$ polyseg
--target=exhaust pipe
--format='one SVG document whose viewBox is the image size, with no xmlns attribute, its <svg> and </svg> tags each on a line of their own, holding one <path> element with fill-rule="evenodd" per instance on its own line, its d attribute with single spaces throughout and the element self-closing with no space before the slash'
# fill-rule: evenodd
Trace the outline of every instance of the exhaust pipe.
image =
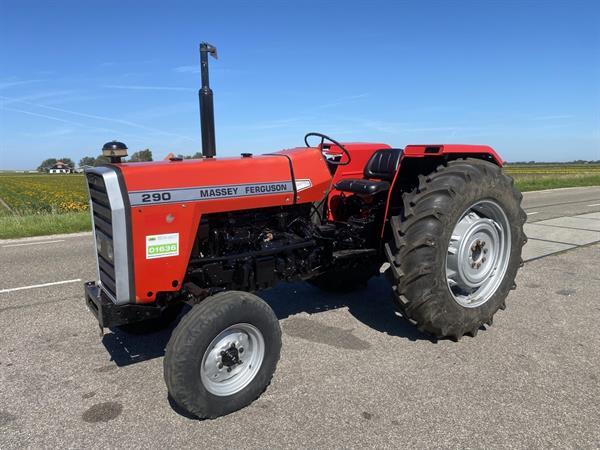
<svg viewBox="0 0 600 450">
<path fill-rule="evenodd" d="M 205 158 L 213 158 L 216 154 L 213 99 L 213 93 L 209 86 L 208 53 L 217 60 L 217 48 L 203 41 L 200 45 L 201 75 L 201 80 L 202 86 L 199 92 L 200 120 L 202 140 L 202 153 Z"/>
</svg>

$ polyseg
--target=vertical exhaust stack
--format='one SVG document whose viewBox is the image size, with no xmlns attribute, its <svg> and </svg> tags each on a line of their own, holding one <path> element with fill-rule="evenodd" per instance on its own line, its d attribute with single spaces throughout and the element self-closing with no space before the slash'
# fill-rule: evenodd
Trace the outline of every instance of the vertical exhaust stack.
<svg viewBox="0 0 600 450">
<path fill-rule="evenodd" d="M 216 154 L 213 99 L 213 93 L 209 85 L 208 58 L 209 53 L 217 60 L 217 48 L 203 41 L 200 45 L 201 73 L 201 78 L 202 86 L 199 92 L 200 118 L 202 141 L 202 153 L 205 158 L 213 158 Z"/>
</svg>

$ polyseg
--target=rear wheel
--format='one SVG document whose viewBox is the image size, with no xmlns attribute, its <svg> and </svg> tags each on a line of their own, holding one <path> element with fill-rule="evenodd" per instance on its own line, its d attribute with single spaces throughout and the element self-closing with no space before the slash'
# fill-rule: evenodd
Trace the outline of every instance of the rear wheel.
<svg viewBox="0 0 600 450">
<path fill-rule="evenodd" d="M 250 404 L 266 389 L 274 373 L 281 349 L 281 333 L 278 320 L 271 308 L 257 296 L 245 292 L 229 291 L 210 296 L 194 307 L 181 321 L 175 330 L 167 346 L 164 362 L 164 376 L 169 393 L 176 403 L 190 413 L 200 418 L 214 418 L 228 414 Z"/>
<path fill-rule="evenodd" d="M 523 229 L 526 216 L 520 205 L 522 195 L 514 188 L 512 179 L 504 174 L 495 164 L 475 159 L 455 160 L 419 179 L 418 187 L 404 195 L 403 212 L 399 215 L 391 218 L 391 240 L 384 245 L 391 268 L 386 272 L 393 285 L 394 299 L 402 314 L 421 330 L 437 336 L 458 339 L 465 334 L 475 335 L 483 324 L 491 324 L 496 310 L 505 308 L 505 302 L 521 263 L 521 249 L 526 240 Z"/>
</svg>

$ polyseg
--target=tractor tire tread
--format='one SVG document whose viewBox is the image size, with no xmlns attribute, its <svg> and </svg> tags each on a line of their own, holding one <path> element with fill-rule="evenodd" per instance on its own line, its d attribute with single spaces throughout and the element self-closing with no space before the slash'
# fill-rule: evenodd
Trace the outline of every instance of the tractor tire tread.
<svg viewBox="0 0 600 450">
<path fill-rule="evenodd" d="M 275 371 L 281 348 L 281 329 L 277 318 L 268 304 L 253 294 L 237 291 L 225 291 L 209 297 L 193 307 L 189 313 L 184 316 L 174 331 L 166 347 L 164 362 L 164 378 L 170 395 L 177 404 L 198 418 L 216 418 L 237 410 L 253 402 L 267 389 Z M 199 369 L 194 380 L 192 370 L 201 364 L 196 361 L 191 362 L 190 355 L 199 355 L 200 361 L 205 350 L 198 348 L 198 342 L 204 342 L 206 347 L 223 329 L 223 321 L 230 317 L 234 325 L 236 316 L 243 317 L 247 310 L 254 317 L 259 317 L 267 349 L 261 368 L 252 382 L 240 392 L 227 397 L 217 397 L 204 390 L 200 378 Z"/>
<path fill-rule="evenodd" d="M 445 230 L 454 226 L 450 220 L 458 193 L 462 193 L 475 184 L 510 192 L 509 203 L 519 210 L 513 210 L 514 216 L 518 218 L 515 229 L 520 236 L 516 242 L 518 254 L 515 266 L 520 266 L 520 254 L 525 238 L 522 228 L 527 216 L 520 206 L 522 195 L 514 186 L 514 182 L 495 164 L 476 158 L 462 158 L 437 166 L 430 174 L 418 176 L 418 186 L 403 196 L 401 213 L 390 218 L 391 237 L 385 246 L 385 256 L 391 267 L 385 272 L 393 287 L 393 295 L 396 306 L 403 316 L 417 325 L 419 329 L 436 337 L 447 337 L 458 341 L 465 333 L 475 337 L 482 324 L 491 324 L 493 315 L 497 310 L 506 308 L 505 301 L 498 302 L 496 309 L 482 308 L 483 315 L 466 318 L 456 314 L 455 321 L 449 320 L 440 306 L 437 298 L 441 288 L 445 288 L 435 274 L 439 272 L 440 247 L 444 246 L 440 238 Z M 510 275 L 514 279 L 517 270 L 512 270 Z"/>
</svg>

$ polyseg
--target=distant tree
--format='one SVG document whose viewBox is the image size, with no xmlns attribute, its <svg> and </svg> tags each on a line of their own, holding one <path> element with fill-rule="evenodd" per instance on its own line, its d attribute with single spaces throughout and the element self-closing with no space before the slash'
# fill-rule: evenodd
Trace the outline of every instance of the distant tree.
<svg viewBox="0 0 600 450">
<path fill-rule="evenodd" d="M 79 162 L 79 166 L 81 167 L 88 166 L 94 166 L 95 164 L 96 158 L 95 158 L 91 156 L 86 156 L 82 158 L 81 158 Z"/>
<path fill-rule="evenodd" d="M 93 163 L 94 166 L 97 166 L 109 163 L 109 158 L 106 157 L 102 155 L 98 155 L 100 156 L 96 157 Z"/>
<path fill-rule="evenodd" d="M 38 171 L 43 172 L 47 172 L 55 163 L 56 165 L 57 159 L 55 158 L 51 158 L 44 160 L 37 169 Z"/>
<path fill-rule="evenodd" d="M 146 149 L 144 150 L 138 151 L 132 154 L 131 157 L 128 162 L 138 162 L 149 161 L 153 161 L 151 149 Z"/>
<path fill-rule="evenodd" d="M 202 154 L 201 152 L 196 152 L 195 154 L 191 155 L 183 155 L 181 154 L 177 156 L 184 158 L 182 159 L 201 159 L 203 155 Z"/>
<path fill-rule="evenodd" d="M 75 168 L 75 164 L 73 160 L 71 158 L 65 157 L 63 158 L 61 158 L 60 161 L 61 161 L 66 165 L 73 169 Z"/>
</svg>

